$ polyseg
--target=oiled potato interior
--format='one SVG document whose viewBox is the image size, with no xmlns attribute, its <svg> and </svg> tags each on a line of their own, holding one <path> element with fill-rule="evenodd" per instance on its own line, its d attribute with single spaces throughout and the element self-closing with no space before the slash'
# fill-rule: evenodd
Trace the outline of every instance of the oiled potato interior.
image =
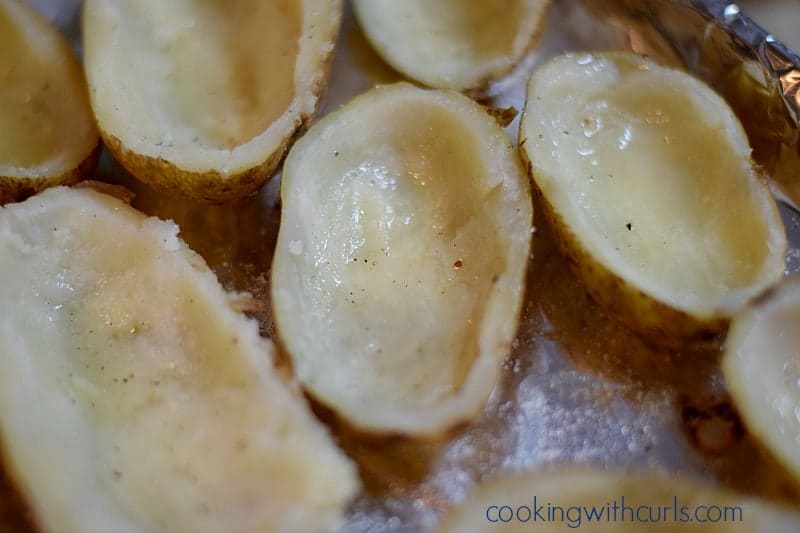
<svg viewBox="0 0 800 533">
<path fill-rule="evenodd" d="M 410 0 L 399 2 L 392 0 L 358 0 L 357 7 L 363 29 L 388 61 L 399 70 L 430 85 L 464 89 L 510 67 L 526 49 L 530 42 L 545 2 L 526 0 L 489 0 L 475 1 L 453 0 Z"/>
<path fill-rule="evenodd" d="M 0 287 L 0 305 L 4 319 L 0 325 L 0 419 L 7 462 L 31 503 L 38 522 L 53 531 L 262 531 L 268 529 L 318 531 L 336 518 L 356 485 L 349 466 L 298 400 L 271 370 L 270 347 L 258 337 L 257 327 L 233 311 L 210 270 L 178 240 L 176 225 L 146 218 L 117 201 L 95 193 L 54 189 L 0 213 L 0 271 L 5 281 Z"/>
<path fill-rule="evenodd" d="M 765 189 L 758 185 L 744 132 L 721 100 L 699 82 L 630 54 L 611 54 L 602 56 L 580 55 L 556 60 L 537 73 L 530 89 L 529 114 L 522 131 L 538 184 L 558 212 L 592 254 L 652 295 L 682 308 L 713 309 L 730 291 L 745 290 L 758 283 L 775 259 L 776 240 L 770 226 L 777 219 Z"/>
<path fill-rule="evenodd" d="M 482 139 L 469 130 L 487 116 L 463 115 L 426 93 L 406 87 L 384 89 L 403 95 L 363 100 L 338 114 L 336 120 L 321 125 L 298 145 L 287 163 L 283 193 L 284 209 L 278 255 L 287 247 L 290 265 L 277 265 L 278 301 L 295 307 L 286 316 L 302 317 L 302 324 L 279 321 L 300 361 L 296 366 L 302 379 L 311 377 L 312 387 L 350 403 L 409 411 L 430 407 L 459 391 L 480 350 L 504 350 L 508 347 L 488 345 L 480 339 L 484 327 L 506 328 L 486 325 L 491 290 L 508 266 L 508 243 L 530 229 L 530 206 L 525 221 L 516 227 L 509 221 L 525 218 L 521 210 L 505 214 L 503 202 L 526 201 L 527 191 L 518 188 L 513 194 L 504 181 L 509 159 L 487 160 Z M 508 303 L 509 321 L 514 322 L 514 299 Z"/>
<path fill-rule="evenodd" d="M 199 148 L 230 149 L 253 139 L 286 111 L 294 95 L 295 69 L 303 18 L 302 2 L 295 0 L 239 0 L 232 2 L 221 0 L 119 0 L 104 2 L 103 9 L 86 9 L 87 16 L 109 18 L 91 27 L 107 35 L 95 35 L 92 40 L 110 48 L 102 52 L 104 56 L 127 58 L 127 64 L 105 64 L 102 68 L 113 69 L 114 83 L 96 84 L 95 90 L 108 93 L 101 101 L 113 101 L 125 111 L 105 120 L 135 120 L 137 134 L 145 138 L 132 141 L 167 147 L 193 146 Z M 115 133 L 128 131 L 124 124 L 111 124 L 109 129 Z"/>
<path fill-rule="evenodd" d="M 0 176 L 25 175 L 27 169 L 34 175 L 51 173 L 57 175 L 72 169 L 86 157 L 97 142 L 97 136 L 89 109 L 85 83 L 75 60 L 66 56 L 71 53 L 66 43 L 28 8 L 13 1 L 3 0 L 0 4 Z"/>
</svg>

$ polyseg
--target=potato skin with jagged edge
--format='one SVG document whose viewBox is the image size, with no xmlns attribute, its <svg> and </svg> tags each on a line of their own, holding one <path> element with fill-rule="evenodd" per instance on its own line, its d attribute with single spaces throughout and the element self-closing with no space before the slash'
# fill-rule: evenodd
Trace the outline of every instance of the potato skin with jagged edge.
<svg viewBox="0 0 800 533">
<path fill-rule="evenodd" d="M 157 530 L 208 533 L 227 531 L 239 533 L 301 531 L 325 533 L 340 528 L 346 507 L 360 488 L 355 466 L 337 446 L 279 362 L 273 343 L 259 334 L 258 323 L 242 312 L 242 295 L 227 292 L 204 260 L 181 240 L 176 223 L 147 216 L 125 203 L 126 191 L 106 184 L 94 185 L 123 199 L 88 188 L 53 187 L 27 200 L 0 208 L 0 331 L 0 452 L 7 473 L 29 507 L 31 518 L 42 530 L 75 533 L 140 532 Z"/>
</svg>

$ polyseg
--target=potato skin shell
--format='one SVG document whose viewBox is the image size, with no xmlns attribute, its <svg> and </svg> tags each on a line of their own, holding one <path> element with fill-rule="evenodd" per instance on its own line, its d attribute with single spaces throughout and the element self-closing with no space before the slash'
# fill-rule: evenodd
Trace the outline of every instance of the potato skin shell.
<svg viewBox="0 0 800 533">
<path fill-rule="evenodd" d="M 73 168 L 57 176 L 40 176 L 29 178 L 0 175 L 0 206 L 12 202 L 22 201 L 50 187 L 59 186 L 71 186 L 88 177 L 94 172 L 102 153 L 102 144 L 97 131 L 93 131 L 92 135 L 94 144 L 82 161 Z M 49 27 L 57 34 L 58 46 L 66 55 L 62 60 L 83 77 L 83 71 L 79 61 L 66 38 L 56 29 L 39 12 L 28 5 L 24 5 L 26 11 L 31 11 L 27 14 L 37 20 L 36 25 Z M 89 106 L 87 83 L 84 78 L 81 90 L 87 94 L 86 104 Z M 91 108 L 87 107 L 87 113 L 91 114 Z"/>
<path fill-rule="evenodd" d="M 545 32 L 548 16 L 552 7 L 552 1 L 548 0 L 538 25 L 532 35 L 519 59 L 506 68 L 487 75 L 477 81 L 469 87 L 465 87 L 459 90 L 453 87 L 438 87 L 431 85 L 408 74 L 386 58 L 379 52 L 380 48 L 372 40 L 368 32 L 361 29 L 364 37 L 378 55 L 382 61 L 404 78 L 412 81 L 416 84 L 431 88 L 457 90 L 478 101 L 485 101 L 490 97 L 492 84 L 512 74 L 522 61 L 537 47 Z M 359 12 L 358 3 L 353 3 L 353 9 L 360 28 L 363 28 L 362 17 Z"/>
<path fill-rule="evenodd" d="M 266 160 L 254 167 L 235 174 L 225 175 L 215 170 L 200 172 L 187 171 L 164 159 L 140 154 L 126 148 L 119 138 L 103 130 L 102 125 L 98 123 L 98 129 L 105 145 L 119 164 L 135 177 L 152 188 L 161 192 L 211 204 L 221 204 L 230 203 L 256 195 L 261 188 L 278 170 L 292 145 L 307 129 L 318 110 L 328 82 L 334 53 L 332 48 L 320 66 L 321 74 L 312 90 L 315 101 L 314 109 L 295 120 L 293 131 L 288 133 L 276 150 L 272 152 Z M 338 37 L 339 27 L 332 37 L 334 43 Z"/>
<path fill-rule="evenodd" d="M 350 419 L 347 410 L 336 406 L 304 382 L 303 390 L 316 415 L 340 435 L 346 435 L 348 442 L 388 445 L 402 443 L 422 443 L 431 444 L 440 443 L 455 436 L 480 416 L 486 406 L 485 402 L 468 409 L 437 427 L 409 429 L 380 427 Z M 518 308 L 514 314 L 514 334 L 506 341 L 496 342 L 494 350 L 505 355 L 498 361 L 496 387 L 501 377 L 500 362 L 512 356 L 514 340 L 519 329 L 528 287 L 528 273 L 531 267 L 529 252 L 532 244 L 532 229 L 535 216 L 530 189 L 530 182 L 525 176 L 525 171 L 511 141 L 501 129 L 518 114 L 515 108 L 498 110 L 470 102 L 485 114 L 493 127 L 499 127 L 505 146 L 503 153 L 513 164 L 515 175 L 514 181 L 520 185 L 520 195 L 524 197 L 530 209 L 530 218 L 526 219 L 525 258 L 518 286 L 520 295 Z M 276 292 L 278 285 L 274 278 L 280 256 L 277 252 L 272 258 L 271 289 L 271 307 L 275 330 L 271 338 L 280 356 L 281 363 L 294 370 L 292 352 L 289 348 L 287 328 L 282 326 L 283 313 L 279 312 L 279 299 Z M 424 89 L 429 92 L 451 93 L 454 97 L 465 99 L 459 92 L 447 89 L 437 90 Z M 280 195 L 282 205 L 286 207 L 285 196 L 285 180 Z M 424 90 L 406 82 L 398 82 L 397 85 L 405 85 L 419 91 Z M 501 276 L 496 276 L 492 281 L 493 287 Z M 379 86 L 366 92 L 383 90 Z M 350 101 L 342 107 L 354 105 Z M 300 150 L 300 144 L 291 151 Z M 355 98 L 364 98 L 365 93 Z M 477 358 L 485 357 L 482 352 Z M 307 138 L 300 143 L 307 143 Z M 323 121 L 330 119 L 326 116 Z"/>
<path fill-rule="evenodd" d="M 74 185 L 92 174 L 98 164 L 102 149 L 102 145 L 98 140 L 97 144 L 77 167 L 59 176 L 35 178 L 24 178 L 0 176 L 0 206 L 10 202 L 22 201 L 47 188 L 60 185 L 67 186 Z"/>
<path fill-rule="evenodd" d="M 520 143 L 519 152 L 531 181 L 532 191 L 536 207 L 551 229 L 555 243 L 572 270 L 582 282 L 589 295 L 603 307 L 606 312 L 654 344 L 670 348 L 677 348 L 685 346 L 707 346 L 716 342 L 727 330 L 731 317 L 715 315 L 696 317 L 668 306 L 632 286 L 601 264 L 594 260 L 543 194 L 536 181 L 532 164 L 525 151 L 523 139 Z"/>
</svg>

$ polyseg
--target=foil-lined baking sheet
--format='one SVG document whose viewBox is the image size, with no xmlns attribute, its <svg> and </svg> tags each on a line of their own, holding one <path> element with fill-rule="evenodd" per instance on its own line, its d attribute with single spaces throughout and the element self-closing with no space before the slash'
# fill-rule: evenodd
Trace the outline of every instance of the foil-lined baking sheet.
<svg viewBox="0 0 800 533">
<path fill-rule="evenodd" d="M 343 448 L 358 462 L 365 490 L 349 509 L 345 532 L 427 531 L 434 529 L 442 512 L 467 495 L 477 482 L 510 471 L 576 463 L 660 470 L 704 479 L 767 498 L 800 504 L 800 493 L 786 473 L 748 436 L 728 398 L 719 371 L 720 349 L 669 351 L 653 348 L 610 319 L 588 297 L 555 250 L 547 228 L 535 215 L 536 231 L 520 330 L 496 391 L 478 420 L 437 443 L 358 438 L 319 408 Z M 757 163 L 778 182 L 785 200 L 781 206 L 793 246 L 787 258 L 787 271 L 800 271 L 800 217 L 790 204 L 800 200 L 800 138 L 796 124 L 800 115 L 800 59 L 744 15 L 739 7 L 717 0 L 555 0 L 541 44 L 511 76 L 492 87 L 489 106 L 523 108 L 526 78 L 537 64 L 563 51 L 621 48 L 646 53 L 662 63 L 686 68 L 714 86 L 731 104 L 748 131 Z M 234 206 L 207 206 L 165 198 L 132 180 L 105 153 L 97 178 L 123 184 L 136 191 L 135 206 L 150 214 L 178 221 L 184 239 L 206 259 L 228 289 L 252 292 L 263 335 L 273 335 L 268 289 L 270 265 L 280 220 L 277 176 L 257 198 Z M 343 25 L 321 114 L 326 114 L 373 85 L 401 79 L 372 52 L 348 9 Z M 79 25 L 80 0 L 30 0 L 69 35 L 80 52 Z M 0 531 L 32 531 L 23 505 L 6 480 L 0 504 Z M 506 130 L 516 142 L 518 118 Z"/>
</svg>

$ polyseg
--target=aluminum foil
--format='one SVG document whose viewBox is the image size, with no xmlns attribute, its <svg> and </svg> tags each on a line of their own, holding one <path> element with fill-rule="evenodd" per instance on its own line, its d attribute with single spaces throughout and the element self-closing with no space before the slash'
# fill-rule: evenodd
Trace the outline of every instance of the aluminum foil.
<svg viewBox="0 0 800 533">
<path fill-rule="evenodd" d="M 345 532 L 412 532 L 433 530 L 445 509 L 465 498 L 476 483 L 504 472 L 575 463 L 659 470 L 706 479 L 753 495 L 800 504 L 800 494 L 791 479 L 745 431 L 728 398 L 719 371 L 720 350 L 668 351 L 652 347 L 610 319 L 587 296 L 555 249 L 545 226 L 538 222 L 519 334 L 496 390 L 478 421 L 440 441 L 367 440 L 348 431 L 319 409 L 343 448 L 358 463 L 365 490 L 348 511 Z M 556 0 L 541 44 L 514 74 L 492 87 L 488 105 L 523 108 L 525 82 L 535 65 L 563 51 L 620 48 L 646 53 L 662 63 L 683 67 L 707 81 L 727 99 L 743 121 L 754 148 L 754 159 L 787 191 L 783 211 L 793 245 L 787 260 L 787 271 L 800 271 L 800 216 L 790 207 L 791 199 L 800 201 L 798 134 L 800 59 L 732 6 L 717 0 Z M 124 184 L 138 193 L 134 205 L 148 213 L 177 220 L 185 240 L 206 259 L 228 289 L 252 292 L 264 336 L 273 334 L 268 287 L 271 260 L 280 219 L 277 196 L 279 177 L 266 186 L 260 197 L 236 206 L 211 207 L 165 198 L 132 180 L 105 154 L 97 174 L 100 179 Z M 345 16 L 322 114 L 327 113 L 373 85 L 401 79 L 370 50 L 349 11 Z M 79 52 L 78 0 L 32 0 L 72 38 Z M 20 500 L 5 480 L 0 501 L 0 531 L 33 531 Z M 516 142 L 518 118 L 506 130 Z"/>
</svg>

